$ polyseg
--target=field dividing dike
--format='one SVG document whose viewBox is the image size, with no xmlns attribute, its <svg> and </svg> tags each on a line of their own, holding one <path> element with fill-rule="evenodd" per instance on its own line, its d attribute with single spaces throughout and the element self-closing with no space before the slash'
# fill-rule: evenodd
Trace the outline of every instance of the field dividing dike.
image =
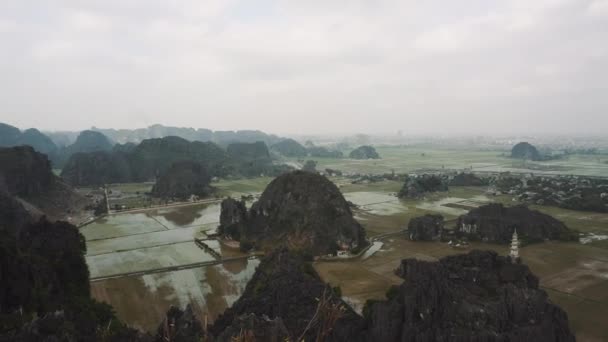
<svg viewBox="0 0 608 342">
<path fill-rule="evenodd" d="M 125 213 L 135 213 L 167 208 L 168 209 L 178 207 L 183 207 L 199 205 L 220 203 L 224 199 L 222 198 L 217 199 L 212 199 L 202 200 L 195 202 L 180 202 L 167 205 L 160 205 L 147 207 L 128 209 L 124 210 L 114 211 L 110 214 L 115 215 L 119 215 Z"/>
<path fill-rule="evenodd" d="M 579 295 L 560 290 L 554 288 L 542 286 L 538 286 L 542 289 L 550 290 L 555 292 L 558 293 L 569 296 L 574 297 L 581 300 L 582 301 L 587 301 L 604 306 L 604 307 L 608 307 L 608 303 L 592 299 Z"/>
<path fill-rule="evenodd" d="M 359 205 L 359 207 L 363 207 L 375 205 L 379 204 L 392 203 L 401 203 L 401 201 L 397 198 L 393 199 L 395 200 L 389 200 L 380 202 L 370 203 L 362 205 Z"/>
<path fill-rule="evenodd" d="M 157 230 L 155 231 L 144 232 L 131 234 L 114 236 L 109 237 L 86 240 L 84 240 L 88 243 L 89 242 L 93 242 L 97 241 L 104 240 L 116 239 L 126 237 L 141 235 L 158 233 L 160 232 L 167 231 L 165 230 Z"/>
<path fill-rule="evenodd" d="M 188 240 L 170 242 L 168 243 L 164 243 L 150 246 L 134 248 L 125 249 L 119 250 L 115 250 L 107 252 L 100 253 L 94 254 L 86 254 L 85 257 L 89 257 L 96 256 L 111 254 L 125 252 L 137 250 L 142 250 L 152 248 L 165 246 L 184 243 L 189 242 L 192 240 L 190 239 L 186 239 Z"/>
<path fill-rule="evenodd" d="M 246 256 L 235 257 L 218 260 L 207 261 L 188 264 L 175 266 L 170 266 L 146 270 L 138 271 L 126 272 L 95 277 L 92 277 L 88 280 L 91 282 L 95 282 L 126 277 L 130 277 L 169 272 L 189 269 L 201 267 L 211 266 L 233 261 L 244 260 L 249 258 L 253 255 L 248 255 Z M 255 256 L 259 256 L 259 254 Z"/>
</svg>

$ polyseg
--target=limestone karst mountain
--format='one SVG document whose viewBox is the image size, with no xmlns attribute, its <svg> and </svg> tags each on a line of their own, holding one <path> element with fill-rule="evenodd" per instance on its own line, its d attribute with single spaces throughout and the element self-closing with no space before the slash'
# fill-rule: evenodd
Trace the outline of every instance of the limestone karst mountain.
<svg viewBox="0 0 608 342">
<path fill-rule="evenodd" d="M 220 232 L 224 235 L 240 240 L 242 244 L 254 245 L 259 248 L 279 243 L 289 245 L 295 248 L 309 249 L 316 255 L 334 253 L 338 250 L 358 250 L 366 244 L 364 229 L 353 217 L 350 207 L 337 187 L 325 177 L 314 173 L 302 171 L 295 171 L 280 176 L 272 181 L 246 214 L 242 213 L 242 209 L 236 211 L 236 217 L 229 217 L 234 205 L 223 205 L 222 217 L 225 217 L 220 226 Z"/>
</svg>

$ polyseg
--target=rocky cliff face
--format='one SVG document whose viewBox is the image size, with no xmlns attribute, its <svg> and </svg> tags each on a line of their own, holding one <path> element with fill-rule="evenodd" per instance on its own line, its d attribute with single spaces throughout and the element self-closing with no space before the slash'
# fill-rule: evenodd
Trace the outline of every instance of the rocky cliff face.
<svg viewBox="0 0 608 342">
<path fill-rule="evenodd" d="M 444 220 L 443 216 L 439 215 L 434 215 L 428 214 L 423 216 L 417 217 L 411 219 L 408 225 L 408 235 L 410 240 L 417 241 L 428 241 L 439 240 L 441 236 L 444 226 Z"/>
<path fill-rule="evenodd" d="M 380 159 L 380 157 L 374 147 L 367 145 L 363 145 L 350 152 L 349 157 L 349 158 L 354 159 Z"/>
<path fill-rule="evenodd" d="M 76 193 L 52 173 L 50 162 L 46 156 L 37 152 L 30 146 L 20 146 L 9 148 L 0 148 L 0 188 L 12 195 L 28 202 L 44 213 L 51 219 L 60 219 L 74 211 L 80 210 L 88 203 L 86 199 Z"/>
<path fill-rule="evenodd" d="M 34 219 L 15 198 L 7 193 L 0 193 L 0 277 L 2 284 L 0 291 L 0 314 L 3 318 L 0 322 L 0 338 L 6 330 L 10 330 L 12 324 L 22 323 L 35 312 L 40 315 L 64 308 L 64 304 L 73 299 L 89 297 L 88 269 L 84 259 L 85 244 L 76 227 L 64 222 L 50 222 L 43 218 L 39 220 Z M 14 320 L 19 315 L 19 320 Z"/>
<path fill-rule="evenodd" d="M 516 228 L 520 238 L 525 242 L 535 242 L 547 240 L 557 240 L 570 241 L 577 240 L 578 234 L 572 231 L 562 222 L 548 215 L 521 205 L 510 207 L 506 207 L 498 203 L 492 203 L 472 210 L 468 213 L 459 217 L 457 223 L 456 232 L 461 235 L 474 239 L 480 239 L 485 241 L 505 244 L 510 242 L 514 231 Z"/>
<path fill-rule="evenodd" d="M 216 320 L 209 330 L 212 335 L 217 336 L 236 330 L 230 326 L 241 325 L 240 320 L 247 319 L 245 315 L 255 314 L 258 318 L 265 316 L 273 320 L 279 317 L 292 341 L 315 341 L 318 336 L 324 337 L 323 341 L 362 341 L 362 319 L 347 306 L 332 290 L 328 285 L 322 282 L 312 267 L 302 257 L 281 248 L 263 259 L 253 277 L 248 284 L 242 296 Z M 281 335 L 285 333 L 278 322 L 271 324 L 276 326 L 276 331 Z M 332 317 L 337 318 L 330 328 L 326 324 Z M 264 334 L 268 330 L 262 326 Z"/>
<path fill-rule="evenodd" d="M 416 177 L 407 177 L 402 188 L 398 194 L 398 197 L 403 198 L 417 198 L 422 197 L 425 193 L 432 192 L 441 192 L 448 191 L 447 180 L 441 176 L 435 175 L 424 174 Z"/>
<path fill-rule="evenodd" d="M 437 262 L 428 262 L 411 259 L 403 261 L 397 273 L 406 280 L 399 288 L 397 293 L 388 301 L 372 304 L 367 319 L 369 331 L 368 341 L 410 341 L 423 342 L 430 341 L 576 341 L 569 328 L 567 314 L 560 308 L 550 302 L 546 293 L 538 287 L 538 280 L 525 265 L 510 262 L 507 258 L 490 251 L 473 251 L 467 254 L 446 257 Z"/>
<path fill-rule="evenodd" d="M 512 158 L 532 160 L 533 161 L 541 160 L 541 155 L 538 151 L 535 146 L 532 145 L 527 142 L 521 142 L 513 146 L 511 153 Z"/>
<path fill-rule="evenodd" d="M 3 182 L 9 193 L 26 198 L 36 196 L 42 193 L 49 191 L 53 184 L 54 179 L 48 158 L 44 155 L 35 151 L 31 146 L 19 146 L 10 148 L 0 148 L 0 182 Z"/>
<path fill-rule="evenodd" d="M 266 245 L 285 244 L 294 248 L 310 249 L 316 255 L 334 253 L 339 249 L 350 250 L 361 248 L 366 242 L 364 229 L 353 217 L 349 206 L 337 187 L 326 178 L 318 174 L 301 171 L 295 171 L 278 177 L 269 184 L 257 202 L 253 204 L 243 222 L 241 209 L 235 213 L 239 216 L 234 219 L 228 209 L 233 207 L 234 202 L 226 203 L 222 206 L 227 209 L 221 213 L 226 222 L 239 222 L 231 225 L 225 224 L 220 225 L 220 233 L 260 247 Z"/>
<path fill-rule="evenodd" d="M 157 197 L 166 198 L 186 199 L 193 195 L 201 197 L 208 196 L 211 192 L 210 182 L 211 178 L 207 170 L 199 163 L 190 161 L 176 162 L 165 172 L 160 177 L 152 189 L 152 195 Z"/>
</svg>

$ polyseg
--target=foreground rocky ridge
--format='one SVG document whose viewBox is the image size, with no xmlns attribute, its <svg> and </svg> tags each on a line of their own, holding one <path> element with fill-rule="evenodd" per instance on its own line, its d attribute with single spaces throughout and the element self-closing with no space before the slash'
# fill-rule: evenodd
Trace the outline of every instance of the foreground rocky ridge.
<svg viewBox="0 0 608 342">
<path fill-rule="evenodd" d="M 370 341 L 544 341 L 574 341 L 575 337 L 569 328 L 567 314 L 560 308 L 550 302 L 546 293 L 538 287 L 538 278 L 532 274 L 527 266 L 512 261 L 491 251 L 473 251 L 467 254 L 444 257 L 437 262 L 429 262 L 412 259 L 403 260 L 397 274 L 406 280 L 388 301 L 371 304 L 367 320 Z"/>
<path fill-rule="evenodd" d="M 302 171 L 295 171 L 278 177 L 269 184 L 258 201 L 254 203 L 249 211 L 245 211 L 245 204 L 229 199 L 223 202 L 219 231 L 221 235 L 240 241 L 242 246 L 262 248 L 267 245 L 283 244 L 295 249 L 310 249 L 314 255 L 334 254 L 339 250 L 358 250 L 366 244 L 364 229 L 353 217 L 350 207 L 336 185 L 323 176 L 314 173 Z"/>
<path fill-rule="evenodd" d="M 275 251 L 263 259 L 240 299 L 222 315 L 218 317 L 209 330 L 212 335 L 219 336 L 228 331 L 234 331 L 233 325 L 242 325 L 240 321 L 244 315 L 254 314 L 259 318 L 280 319 L 292 341 L 313 341 L 319 339 L 325 341 L 362 341 L 363 322 L 362 318 L 352 311 L 330 287 L 322 281 L 304 256 L 291 252 L 284 248 Z M 277 331 L 282 331 L 278 322 Z M 254 327 L 254 331 L 259 327 Z"/>
<path fill-rule="evenodd" d="M 574 336 L 570 330 L 566 313 L 550 302 L 546 293 L 539 288 L 538 278 L 532 274 L 527 266 L 490 251 L 475 251 L 465 254 L 445 257 L 437 262 L 429 262 L 412 259 L 403 260 L 396 273 L 404 279 L 403 284 L 389 291 L 390 298 L 384 301 L 369 301 L 364 310 L 365 317 L 361 317 L 351 311 L 327 285 L 323 283 L 307 261 L 299 255 L 282 248 L 265 257 L 241 298 L 209 328 L 209 337 L 222 335 L 222 341 L 242 336 L 244 332 L 252 336 L 281 336 L 293 341 L 305 340 L 328 341 L 519 341 L 575 341 Z"/>
</svg>

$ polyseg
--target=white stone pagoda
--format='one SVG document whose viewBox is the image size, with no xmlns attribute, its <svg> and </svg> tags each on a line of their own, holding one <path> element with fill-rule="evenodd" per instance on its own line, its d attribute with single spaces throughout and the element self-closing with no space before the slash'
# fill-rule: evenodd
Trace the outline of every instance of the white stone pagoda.
<svg viewBox="0 0 608 342">
<path fill-rule="evenodd" d="M 512 234 L 512 239 L 510 251 L 510 256 L 514 262 L 515 261 L 518 259 L 519 259 L 519 242 L 517 232 L 515 228 L 513 235 Z"/>
</svg>

